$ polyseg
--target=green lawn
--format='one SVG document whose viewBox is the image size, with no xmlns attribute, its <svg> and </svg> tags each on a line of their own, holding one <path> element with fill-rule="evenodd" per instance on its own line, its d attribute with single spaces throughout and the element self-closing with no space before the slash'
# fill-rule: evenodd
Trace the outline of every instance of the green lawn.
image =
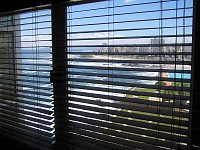
<svg viewBox="0 0 200 150">
<path fill-rule="evenodd" d="M 134 92 L 135 91 L 142 92 L 146 92 L 153 93 L 157 90 L 156 89 L 146 88 L 135 88 Z"/>
<path fill-rule="evenodd" d="M 141 92 L 146 92 L 153 93 L 157 90 L 156 89 L 146 88 L 135 88 L 134 91 Z M 137 96 L 129 94 L 126 95 L 127 98 L 131 98 L 136 97 L 143 100 L 149 100 L 149 96 Z"/>
<path fill-rule="evenodd" d="M 139 92 L 146 92 L 153 93 L 157 91 L 156 89 L 146 88 L 135 88 L 130 90 L 134 91 L 132 90 Z M 149 100 L 149 97 L 151 96 L 139 96 L 128 94 L 127 93 L 126 97 L 129 98 L 137 97 L 138 99 L 145 100 Z M 183 120 L 189 120 L 186 118 L 181 118 L 172 116 L 164 115 L 160 115 L 160 117 L 172 119 Z M 159 116 L 156 114 L 144 112 L 130 110 L 133 111 L 131 112 L 137 114 L 141 114 L 153 116 Z M 164 94 L 164 91 L 160 91 L 163 92 Z M 127 110 L 122 110 L 125 111 Z"/>
<path fill-rule="evenodd" d="M 149 116 L 159 117 L 168 119 L 177 120 L 181 120 L 188 121 L 188 118 L 178 117 L 168 115 L 164 115 L 151 113 L 139 111 L 132 110 L 128 110 L 122 109 L 121 111 L 134 113 L 135 114 L 139 114 Z M 132 88 L 131 91 L 141 92 L 152 93 L 158 92 L 157 89 L 145 88 Z M 152 96 L 137 95 L 127 94 L 126 97 L 129 98 L 135 98 L 133 97 L 143 100 L 150 100 L 148 99 Z M 145 120 L 133 118 L 130 119 L 132 120 L 148 123 L 154 124 L 158 124 L 158 122 L 154 121 Z M 171 124 L 163 123 L 164 122 L 159 122 L 160 125 L 167 126 L 171 127 Z M 184 126 L 174 125 L 174 127 L 185 129 L 186 129 L 188 128 Z M 166 90 L 162 90 L 159 92 L 167 94 Z M 127 117 L 119 116 L 116 117 L 127 119 Z M 175 93 L 173 94 L 180 94 L 177 92 Z M 155 130 L 149 129 L 146 130 L 150 130 L 154 131 Z M 171 92 L 170 90 L 169 92 Z"/>
</svg>

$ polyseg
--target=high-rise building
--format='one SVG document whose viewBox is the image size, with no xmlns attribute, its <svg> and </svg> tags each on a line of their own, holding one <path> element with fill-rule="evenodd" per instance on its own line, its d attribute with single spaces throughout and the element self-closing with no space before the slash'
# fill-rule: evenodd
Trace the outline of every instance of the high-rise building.
<svg viewBox="0 0 200 150">
<path fill-rule="evenodd" d="M 0 79 L 0 98 L 2 102 L 3 103 L 4 103 L 3 107 L 2 104 L 0 108 L 1 118 L 2 116 L 2 112 L 5 111 L 10 110 L 14 110 L 18 107 L 14 103 L 13 101 L 16 97 L 17 92 L 15 89 L 17 84 L 21 84 L 17 81 L 21 80 L 15 74 L 20 72 L 20 65 L 17 68 L 15 64 L 20 64 L 20 60 L 16 58 L 19 58 L 19 54 L 20 48 L 19 50 L 20 44 L 20 39 L 21 41 L 20 34 L 20 28 L 19 23 L 20 25 L 19 17 L 18 15 L 14 15 L 16 16 L 2 17 L 0 19 Z M 9 103 L 13 103 L 10 106 Z M 6 93 L 6 97 L 5 99 L 5 95 Z"/>
<path fill-rule="evenodd" d="M 151 52 L 158 52 L 163 49 L 161 45 L 165 43 L 164 39 L 160 38 L 153 38 L 152 40 L 151 38 L 151 43 L 152 47 L 151 48 Z"/>
</svg>

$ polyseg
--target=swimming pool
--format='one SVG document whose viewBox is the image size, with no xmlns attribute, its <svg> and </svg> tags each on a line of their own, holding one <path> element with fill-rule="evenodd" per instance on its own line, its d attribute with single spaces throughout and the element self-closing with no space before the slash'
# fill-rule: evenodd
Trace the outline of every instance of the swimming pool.
<svg viewBox="0 0 200 150">
<path fill-rule="evenodd" d="M 174 77 L 178 78 L 191 79 L 191 74 L 183 73 L 169 73 L 169 77 L 172 78 L 176 78 Z"/>
</svg>

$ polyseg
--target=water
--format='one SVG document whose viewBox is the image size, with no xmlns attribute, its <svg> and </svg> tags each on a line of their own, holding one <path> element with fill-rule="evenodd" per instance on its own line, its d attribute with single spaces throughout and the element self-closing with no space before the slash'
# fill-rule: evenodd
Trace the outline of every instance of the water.
<svg viewBox="0 0 200 150">
<path fill-rule="evenodd" d="M 53 88 L 49 78 L 47 77 L 50 77 L 51 63 L 52 65 L 51 59 L 52 57 L 50 53 L 50 49 L 46 49 L 48 50 L 41 50 L 40 49 L 39 54 L 36 54 L 34 50 L 22 50 L 21 58 L 22 57 L 23 59 L 21 60 L 22 65 L 18 67 L 21 68 L 22 68 L 22 72 L 20 74 L 26 75 L 21 77 L 24 81 L 20 84 L 24 85 L 23 90 L 25 90 L 35 92 L 39 92 L 46 93 L 50 95 L 54 94 L 51 92 L 52 88 Z M 22 93 L 20 94 L 25 95 L 31 96 L 37 98 L 44 98 L 49 100 L 50 101 L 54 100 L 49 96 L 36 95 L 32 94 Z M 46 65 L 41 65 L 44 64 Z M 38 63 L 38 67 L 37 65 Z"/>
<path fill-rule="evenodd" d="M 169 77 L 172 78 L 180 78 L 187 79 L 191 79 L 191 74 L 183 73 L 169 73 Z"/>
<path fill-rule="evenodd" d="M 113 63 L 109 64 L 105 62 L 84 62 L 72 61 L 75 59 L 82 57 L 78 55 L 71 55 L 71 61 L 69 63 L 69 65 L 81 66 L 78 68 L 68 68 L 68 71 L 72 73 L 68 75 L 68 79 L 73 79 L 68 82 L 69 86 L 75 86 L 68 89 L 74 94 L 67 95 L 72 98 L 77 98 L 95 101 L 114 102 L 114 101 L 104 98 L 97 98 L 102 96 L 99 95 L 107 95 L 119 97 L 125 97 L 126 95 L 123 91 L 130 91 L 130 88 L 133 88 L 135 86 L 129 86 L 136 84 L 135 87 L 139 85 L 143 86 L 144 85 L 154 85 L 159 80 L 147 80 L 143 80 L 139 77 L 158 77 L 158 72 L 151 72 L 131 71 L 113 70 L 103 69 L 105 70 L 97 69 L 93 66 L 101 67 L 130 68 L 139 68 L 143 69 L 146 68 L 159 69 L 159 66 L 142 65 L 140 64 L 136 66 L 126 64 L 118 63 Z M 28 85 L 37 87 L 38 85 L 40 90 L 35 92 L 40 92 L 47 93 L 53 95 L 52 91 L 53 87 L 50 81 L 50 72 L 52 63 L 51 58 L 50 50 L 46 50 L 50 53 L 42 53 L 38 55 L 40 56 L 35 56 L 35 54 L 26 54 L 22 52 L 22 58 L 29 58 L 27 59 L 23 59 L 21 63 L 25 63 L 28 65 L 22 65 L 22 69 L 28 69 L 21 72 L 24 74 L 29 75 L 34 75 L 45 76 L 48 78 L 43 78 L 23 76 L 23 79 L 28 80 L 43 81 L 39 84 L 32 82 L 23 82 L 24 85 Z M 175 78 L 173 77 L 179 78 L 184 77 L 182 78 L 190 79 L 191 74 L 186 74 L 176 73 L 176 77 L 174 73 L 169 73 L 169 78 Z M 49 100 L 49 102 L 53 102 L 53 98 L 50 96 L 45 96 L 22 93 L 26 95 L 38 98 L 44 98 Z M 99 108 L 103 106 L 99 106 L 92 104 L 73 101 L 71 98 L 68 103 L 78 104 L 87 106 L 92 105 Z M 33 91 L 38 90 L 33 88 L 23 87 L 24 90 Z M 128 79 L 123 76 L 126 75 L 138 77 L 137 79 L 132 78 Z M 89 66 L 94 68 L 88 69 L 80 68 L 85 66 Z M 47 64 L 40 66 L 35 66 L 31 64 Z M 114 75 L 121 76 L 121 78 L 117 77 L 110 77 L 110 75 Z M 85 93 L 88 96 L 82 96 L 79 92 Z M 90 73 L 95 75 L 83 75 Z M 93 82 L 85 82 L 85 80 L 89 80 Z M 42 59 L 35 60 L 36 57 Z M 84 59 L 90 58 L 86 56 Z M 111 90 L 115 90 L 115 92 L 111 92 Z M 94 93 L 97 97 L 93 96 Z M 34 70 L 40 70 L 38 71 L 32 71 Z M 76 74 L 74 73 L 82 73 L 80 74 Z M 103 77 L 98 75 L 104 75 Z M 80 81 L 76 81 L 77 78 Z M 104 89 L 110 89 L 107 91 Z M 74 107 L 69 109 L 75 109 Z M 108 108 L 111 109 L 116 109 L 114 108 Z M 85 109 L 81 111 L 86 111 Z M 79 87 L 82 86 L 82 88 Z"/>
<path fill-rule="evenodd" d="M 73 74 L 68 75 L 69 78 L 74 79 L 89 80 L 94 81 L 93 83 L 89 82 L 79 81 L 70 81 L 68 85 L 79 85 L 91 87 L 102 88 L 115 89 L 119 89 L 118 93 L 109 92 L 110 95 L 124 97 L 125 95 L 119 90 L 128 90 L 134 86 L 128 86 L 131 84 L 142 84 L 153 85 L 158 81 L 154 80 L 149 80 L 133 79 L 129 79 L 123 78 L 123 74 L 124 75 L 143 77 L 157 77 L 159 72 L 145 72 L 131 71 L 111 70 L 87 69 L 83 69 L 79 68 L 71 68 L 67 69 Z M 39 85 L 37 83 L 29 82 L 23 82 L 24 85 L 29 85 L 43 87 L 49 89 L 53 88 L 50 82 L 50 71 L 52 68 L 50 67 L 52 63 L 51 58 L 50 50 L 40 50 L 40 52 L 50 52 L 48 53 L 42 53 L 37 56 L 34 54 L 28 54 L 24 53 L 29 51 L 28 50 L 22 52 L 22 58 L 29 58 L 27 59 L 23 59 L 21 63 L 25 63 L 28 65 L 22 65 L 22 68 L 25 69 L 22 73 L 28 75 L 34 75 L 45 76 L 48 78 L 28 77 L 23 75 L 23 79 L 27 80 L 42 81 Z M 76 55 L 71 55 L 72 61 L 68 64 L 72 65 L 85 66 L 109 67 L 124 68 L 156 68 L 155 66 L 143 65 L 133 66 L 125 64 L 119 63 L 114 63 L 110 64 L 103 62 L 77 62 L 72 60 L 75 58 L 79 58 L 82 56 Z M 87 93 L 91 93 L 104 95 L 108 95 L 107 91 L 95 90 L 81 89 L 77 87 L 75 88 L 70 88 L 71 91 L 77 91 Z M 188 74 L 175 73 L 169 73 L 169 78 L 181 78 L 190 79 L 192 75 Z M 83 74 L 92 73 L 95 75 L 91 76 L 83 75 L 77 75 L 72 73 L 77 72 Z M 41 92 L 54 94 L 49 91 L 51 90 L 40 89 Z M 121 75 L 121 78 L 110 77 L 108 76 L 113 74 L 116 75 Z M 42 66 L 33 66 L 34 63 L 41 64 L 47 64 Z M 35 89 L 25 87 L 22 89 L 30 90 L 34 91 Z M 34 58 L 41 58 L 36 61 Z M 51 100 L 53 98 L 45 97 Z M 31 71 L 33 70 L 41 70 L 39 71 Z M 102 75 L 103 73 L 104 77 L 97 75 Z M 33 96 L 32 94 L 28 94 L 29 96 Z M 106 84 L 110 82 L 110 85 Z M 115 82 L 117 84 L 111 84 Z M 92 51 L 91 49 L 87 51 Z M 83 57 L 86 58 L 88 57 Z"/>
</svg>

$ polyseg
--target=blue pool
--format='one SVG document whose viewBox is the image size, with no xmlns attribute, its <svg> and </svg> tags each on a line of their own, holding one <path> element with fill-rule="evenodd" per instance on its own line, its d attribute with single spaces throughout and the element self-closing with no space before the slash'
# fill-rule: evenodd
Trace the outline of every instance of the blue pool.
<svg viewBox="0 0 200 150">
<path fill-rule="evenodd" d="M 191 74 L 183 73 L 169 73 L 169 77 L 172 78 L 176 78 L 174 77 L 178 78 L 191 79 Z"/>
</svg>

